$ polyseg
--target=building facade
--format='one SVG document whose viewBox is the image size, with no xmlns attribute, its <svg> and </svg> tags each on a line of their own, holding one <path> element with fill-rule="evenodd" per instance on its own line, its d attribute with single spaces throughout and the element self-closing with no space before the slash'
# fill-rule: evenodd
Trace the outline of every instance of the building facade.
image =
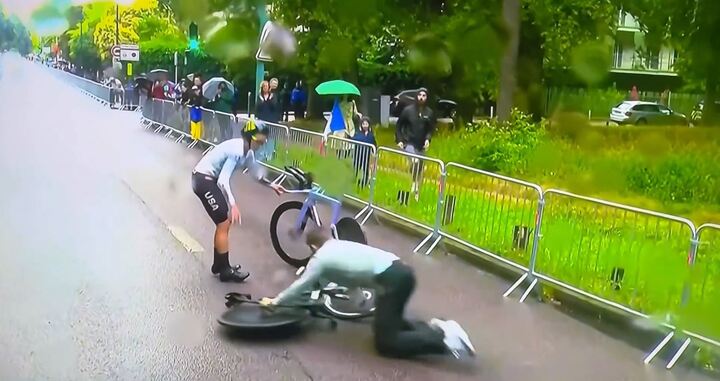
<svg viewBox="0 0 720 381">
<path fill-rule="evenodd" d="M 674 49 L 669 46 L 663 46 L 659 49 L 652 49 L 647 47 L 645 43 L 645 35 L 636 19 L 630 14 L 621 10 L 618 16 L 617 32 L 615 38 L 615 44 L 613 52 L 612 71 L 618 73 L 644 74 L 648 75 L 671 76 L 678 76 L 673 66 L 677 57 Z"/>
</svg>

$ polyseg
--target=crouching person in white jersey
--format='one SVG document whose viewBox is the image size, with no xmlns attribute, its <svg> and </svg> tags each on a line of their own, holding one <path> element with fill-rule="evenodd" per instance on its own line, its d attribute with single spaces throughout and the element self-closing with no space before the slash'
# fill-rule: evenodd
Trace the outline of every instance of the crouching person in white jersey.
<svg viewBox="0 0 720 381">
<path fill-rule="evenodd" d="M 192 184 L 193 190 L 202 203 L 206 211 L 216 226 L 214 238 L 214 261 L 211 269 L 212 273 L 218 275 L 221 282 L 242 282 L 249 276 L 248 272 L 240 271 L 240 266 L 231 266 L 229 262 L 229 249 L 228 236 L 231 223 L 241 223 L 241 215 L 230 185 L 231 176 L 237 167 L 247 167 L 256 166 L 254 152 L 266 142 L 268 133 L 266 127 L 259 123 L 250 120 L 243 131 L 243 138 L 236 138 L 227 140 L 219 144 L 199 161 L 192 173 Z"/>
<path fill-rule="evenodd" d="M 275 298 L 263 298 L 260 303 L 265 306 L 285 305 L 302 300 L 304 294 L 315 289 L 319 280 L 323 279 L 347 287 L 362 287 L 376 289 L 376 307 L 373 327 L 376 348 L 382 356 L 406 358 L 421 355 L 450 353 L 456 357 L 474 356 L 474 349 L 467 334 L 457 322 L 432 319 L 429 323 L 407 321 L 404 317 L 404 309 L 414 289 L 416 280 L 412 269 L 401 261 L 397 256 L 389 252 L 355 242 L 331 239 L 319 231 L 313 231 L 307 235 L 307 242 L 314 254 L 301 277 Z"/>
</svg>

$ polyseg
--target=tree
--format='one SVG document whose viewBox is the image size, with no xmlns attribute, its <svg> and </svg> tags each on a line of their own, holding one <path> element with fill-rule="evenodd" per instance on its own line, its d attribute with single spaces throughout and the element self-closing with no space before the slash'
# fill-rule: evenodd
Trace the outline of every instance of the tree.
<svg viewBox="0 0 720 381">
<path fill-rule="evenodd" d="M 272 2 L 272 17 L 288 28 L 295 31 L 298 47 L 296 56 L 289 64 L 301 72 L 306 83 L 311 89 L 318 83 L 329 79 L 342 78 L 357 83 L 359 70 L 358 59 L 370 44 L 371 36 L 378 36 L 383 33 L 381 16 L 387 16 L 378 0 L 371 0 L 360 2 L 337 0 L 277 0 Z M 322 110 L 314 92 L 310 90 L 308 110 L 311 117 L 320 117 Z"/>
<path fill-rule="evenodd" d="M 0 50 L 8 50 L 12 49 L 16 50 L 21 54 L 26 55 L 32 52 L 32 44 L 29 33 L 23 24 L 15 16 L 7 17 L 0 7 Z"/>
<path fill-rule="evenodd" d="M 537 119 L 543 114 L 542 106 L 545 82 L 557 75 L 565 76 L 569 74 L 574 75 L 587 85 L 595 85 L 607 75 L 609 67 L 610 47 L 608 38 L 612 32 L 619 9 L 618 5 L 609 0 L 521 0 L 516 8 L 513 0 L 505 0 L 504 4 L 512 5 L 512 14 L 506 15 L 507 28 L 512 37 L 517 32 L 518 42 L 516 49 L 511 37 L 503 65 L 504 71 L 498 108 L 498 115 L 501 119 L 509 116 L 510 108 L 514 106 L 529 112 Z M 518 55 L 515 69 L 511 70 L 508 64 L 513 61 L 510 57 L 511 51 Z M 516 81 L 516 86 L 511 81 Z"/>
<path fill-rule="evenodd" d="M 717 68 L 717 63 L 720 59 L 720 25 L 720 2 L 713 0 L 648 0 L 626 1 L 619 1 L 624 9 L 637 18 L 647 32 L 647 44 L 658 48 L 664 41 L 670 43 L 679 54 L 674 66 L 684 78 L 704 82 L 705 97 L 703 116 L 703 123 L 709 125 L 717 121 L 718 111 L 715 102 L 720 94 L 720 73 Z"/>
<path fill-rule="evenodd" d="M 94 72 L 102 69 L 102 62 L 98 54 L 98 48 L 95 46 L 92 34 L 86 33 L 71 40 L 69 40 L 69 52 L 70 60 L 84 71 Z"/>
</svg>

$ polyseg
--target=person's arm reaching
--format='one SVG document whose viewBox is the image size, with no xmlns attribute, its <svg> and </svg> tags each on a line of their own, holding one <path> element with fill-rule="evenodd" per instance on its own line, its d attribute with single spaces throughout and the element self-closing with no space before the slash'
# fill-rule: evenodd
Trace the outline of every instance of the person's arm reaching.
<svg viewBox="0 0 720 381">
<path fill-rule="evenodd" d="M 312 291 L 321 277 L 324 269 L 322 258 L 314 257 L 308 264 L 301 277 L 294 282 L 274 299 L 273 304 L 283 304 L 294 301 L 296 299 L 302 297 L 305 292 Z"/>
<path fill-rule="evenodd" d="M 226 194 L 231 207 L 231 222 L 240 222 L 240 216 L 239 209 L 237 208 L 235 199 L 230 186 L 230 180 L 231 176 L 234 171 L 237 164 L 238 158 L 234 156 L 226 158 L 218 178 L 218 185 Z"/>
</svg>

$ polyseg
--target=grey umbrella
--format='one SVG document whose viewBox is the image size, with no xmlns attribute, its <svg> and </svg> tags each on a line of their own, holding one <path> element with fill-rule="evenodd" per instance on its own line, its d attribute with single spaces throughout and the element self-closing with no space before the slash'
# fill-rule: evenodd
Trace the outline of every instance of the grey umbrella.
<svg viewBox="0 0 720 381">
<path fill-rule="evenodd" d="M 203 96 L 208 99 L 214 99 L 218 94 L 218 89 L 220 84 L 224 83 L 229 91 L 234 94 L 234 86 L 230 82 L 225 79 L 221 77 L 215 77 L 210 79 L 205 83 L 203 84 L 202 91 Z"/>
</svg>

